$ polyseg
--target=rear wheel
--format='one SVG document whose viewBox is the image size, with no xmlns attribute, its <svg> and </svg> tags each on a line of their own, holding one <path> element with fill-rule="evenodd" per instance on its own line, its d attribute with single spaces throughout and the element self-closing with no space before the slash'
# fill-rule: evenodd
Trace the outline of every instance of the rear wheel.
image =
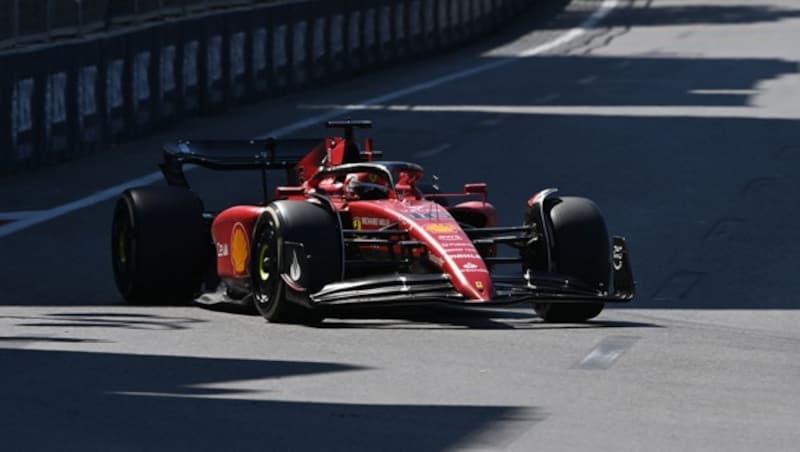
<svg viewBox="0 0 800 452">
<path fill-rule="evenodd" d="M 317 292 L 326 284 L 341 279 L 342 265 L 342 241 L 339 223 L 334 214 L 319 206 L 306 201 L 276 201 L 270 205 L 259 221 L 252 252 L 251 269 L 254 303 L 260 314 L 270 322 L 285 323 L 315 323 L 322 320 L 322 313 L 311 305 L 310 294 Z"/>
<path fill-rule="evenodd" d="M 548 212 L 555 243 L 552 256 L 558 273 L 575 277 L 599 289 L 608 289 L 611 275 L 610 242 L 605 221 L 598 207 L 591 200 L 575 197 L 557 198 Z M 534 309 L 545 322 L 584 322 L 599 315 L 604 307 L 604 303 L 534 303 Z M 533 270 L 545 271 L 547 269 L 531 266 Z"/>
<path fill-rule="evenodd" d="M 204 223 L 202 202 L 188 189 L 169 187 L 145 187 L 125 191 L 116 203 L 112 224 L 111 245 L 112 262 L 116 284 L 125 301 L 132 304 L 177 304 L 190 302 L 200 289 L 207 268 L 211 243 L 208 229 Z"/>
</svg>

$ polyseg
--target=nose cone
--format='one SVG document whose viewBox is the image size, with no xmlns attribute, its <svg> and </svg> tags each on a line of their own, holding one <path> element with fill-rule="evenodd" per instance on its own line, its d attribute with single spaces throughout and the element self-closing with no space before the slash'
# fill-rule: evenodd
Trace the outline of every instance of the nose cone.
<svg viewBox="0 0 800 452">
<path fill-rule="evenodd" d="M 487 301 L 491 299 L 493 291 L 490 273 L 481 256 L 471 241 L 455 222 L 448 224 L 436 223 L 423 225 L 423 239 L 429 243 L 429 252 L 436 257 L 430 259 L 445 272 L 449 274 L 456 289 L 468 299 L 476 301 Z"/>
<path fill-rule="evenodd" d="M 446 209 L 435 203 L 428 201 L 421 201 L 405 204 L 395 208 L 403 215 L 398 218 L 409 226 L 411 238 L 421 241 L 427 245 L 430 261 L 444 272 L 448 274 L 455 288 L 467 299 L 476 302 L 488 301 L 492 298 L 493 290 L 489 271 L 473 243 Z"/>
<path fill-rule="evenodd" d="M 462 294 L 471 300 L 483 302 L 486 301 L 490 301 L 493 290 L 490 278 L 488 273 L 482 274 L 462 273 L 460 279 L 465 280 L 460 285 L 456 283 L 456 286 Z"/>
</svg>

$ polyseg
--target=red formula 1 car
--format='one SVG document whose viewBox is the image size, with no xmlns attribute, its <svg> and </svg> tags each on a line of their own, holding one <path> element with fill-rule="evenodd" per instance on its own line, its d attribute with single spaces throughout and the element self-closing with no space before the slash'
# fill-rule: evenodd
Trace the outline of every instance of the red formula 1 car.
<svg viewBox="0 0 800 452">
<path fill-rule="evenodd" d="M 344 136 L 315 140 L 288 140 L 180 142 L 165 148 L 162 170 L 169 186 L 128 189 L 116 203 L 112 229 L 112 256 L 116 283 L 126 301 L 133 303 L 177 302 L 213 293 L 254 306 L 269 321 L 307 322 L 321 319 L 329 310 L 341 305 L 440 302 L 482 305 L 528 301 L 545 321 L 584 321 L 599 315 L 606 302 L 625 302 L 633 299 L 634 283 L 624 239 L 609 238 L 603 217 L 594 203 L 584 198 L 555 196 L 556 189 L 543 190 L 528 199 L 522 225 L 497 227 L 495 207 L 487 201 L 487 184 L 466 184 L 462 193 L 442 194 L 435 185 L 423 183 L 423 167 L 407 162 L 383 161 L 368 139 L 362 151 L 354 141 L 354 129 L 370 127 L 370 121 L 330 121 L 327 127 L 344 129 Z M 261 170 L 267 199 L 266 171 L 286 169 L 289 184 L 276 188 L 274 198 L 259 205 L 236 205 L 217 214 L 205 212 L 201 200 L 190 190 L 182 168 L 186 163 L 222 170 Z M 502 246 L 513 250 L 509 257 L 497 252 Z M 510 274 L 502 274 L 501 268 L 514 268 Z"/>
</svg>

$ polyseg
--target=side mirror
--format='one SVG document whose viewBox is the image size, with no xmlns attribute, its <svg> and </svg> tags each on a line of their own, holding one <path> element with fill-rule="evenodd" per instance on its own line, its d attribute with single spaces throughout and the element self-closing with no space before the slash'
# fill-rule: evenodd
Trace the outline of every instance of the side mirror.
<svg viewBox="0 0 800 452">
<path fill-rule="evenodd" d="M 475 183 L 471 184 L 464 184 L 464 191 L 465 195 L 483 195 L 483 202 L 487 202 L 488 189 L 486 183 Z"/>
<path fill-rule="evenodd" d="M 464 184 L 464 193 L 467 195 L 482 195 L 486 196 L 488 191 L 486 183 L 474 183 L 470 184 Z"/>
</svg>

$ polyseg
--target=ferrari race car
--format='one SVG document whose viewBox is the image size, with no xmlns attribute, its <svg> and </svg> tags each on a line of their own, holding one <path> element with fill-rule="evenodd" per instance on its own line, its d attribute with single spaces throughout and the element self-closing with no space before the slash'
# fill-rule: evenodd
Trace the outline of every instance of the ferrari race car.
<svg viewBox="0 0 800 452">
<path fill-rule="evenodd" d="M 597 316 L 607 302 L 628 302 L 634 297 L 634 280 L 624 238 L 609 238 L 604 218 L 592 200 L 557 196 L 555 189 L 542 190 L 528 199 L 520 226 L 496 226 L 496 208 L 487 201 L 487 184 L 467 184 L 461 193 L 440 193 L 436 184 L 423 183 L 424 169 L 415 163 L 385 161 L 368 138 L 362 150 L 355 142 L 355 129 L 371 127 L 371 121 L 329 121 L 328 128 L 343 129 L 343 135 L 316 140 L 183 141 L 165 147 L 161 168 L 168 186 L 151 186 L 126 190 L 115 205 L 112 229 L 112 256 L 115 281 L 124 299 L 129 303 L 144 304 L 184 302 L 216 294 L 228 301 L 251 304 L 270 322 L 308 322 L 319 321 L 332 309 L 346 305 L 448 302 L 480 307 L 502 303 L 531 302 L 538 315 L 547 322 L 581 322 Z M 218 213 L 207 213 L 199 197 L 189 189 L 183 166 L 189 164 L 220 170 L 258 170 L 262 174 L 264 201 L 261 205 L 236 205 Z M 268 195 L 266 176 L 269 170 L 286 170 L 287 185 L 275 187 L 274 197 Z"/>
</svg>

